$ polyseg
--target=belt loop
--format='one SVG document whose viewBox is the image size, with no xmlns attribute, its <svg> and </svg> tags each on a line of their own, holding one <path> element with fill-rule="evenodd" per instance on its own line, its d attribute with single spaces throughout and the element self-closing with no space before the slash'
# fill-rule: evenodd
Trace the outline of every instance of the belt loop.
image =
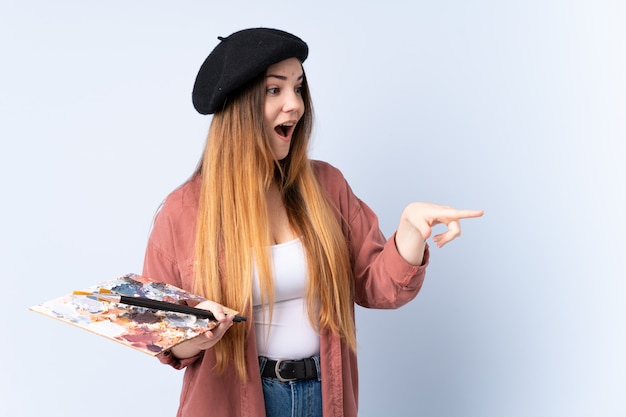
<svg viewBox="0 0 626 417">
<path fill-rule="evenodd" d="M 260 374 L 262 374 L 264 370 L 268 360 L 269 359 L 263 356 L 259 356 L 258 358 L 259 364 Z"/>
<path fill-rule="evenodd" d="M 320 360 L 320 356 L 313 356 L 312 358 L 315 363 L 315 365 L 317 373 L 317 380 L 320 381 L 321 381 L 321 371 Z"/>
</svg>

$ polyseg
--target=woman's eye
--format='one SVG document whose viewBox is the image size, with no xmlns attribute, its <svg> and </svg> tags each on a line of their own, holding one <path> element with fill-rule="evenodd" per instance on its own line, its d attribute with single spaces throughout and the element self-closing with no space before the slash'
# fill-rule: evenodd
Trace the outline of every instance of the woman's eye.
<svg viewBox="0 0 626 417">
<path fill-rule="evenodd" d="M 275 87 L 271 88 L 268 88 L 267 91 L 268 94 L 272 94 L 273 95 L 278 94 L 279 90 L 279 88 Z"/>
<path fill-rule="evenodd" d="M 302 92 L 302 87 L 300 86 L 298 87 L 296 87 L 295 90 L 296 94 L 301 94 Z"/>
</svg>

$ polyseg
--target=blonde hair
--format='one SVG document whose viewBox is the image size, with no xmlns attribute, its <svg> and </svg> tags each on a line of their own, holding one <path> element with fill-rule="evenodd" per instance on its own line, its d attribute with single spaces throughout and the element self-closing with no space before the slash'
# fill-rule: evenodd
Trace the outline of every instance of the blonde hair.
<svg viewBox="0 0 626 417">
<path fill-rule="evenodd" d="M 268 250 L 271 243 L 265 192 L 273 181 L 279 185 L 291 226 L 302 240 L 307 258 L 309 277 L 306 295 L 310 321 L 314 328 L 327 329 L 341 337 L 353 350 L 356 346 L 356 339 L 353 312 L 353 277 L 348 247 L 340 225 L 316 178 L 307 155 L 313 115 L 311 102 L 305 76 L 302 89 L 305 111 L 295 130 L 289 155 L 282 161 L 275 160 L 263 127 L 263 106 L 265 94 L 265 78 L 264 73 L 243 89 L 219 112 L 213 116 L 204 152 L 196 173 L 202 176 L 195 250 L 194 291 L 221 304 L 248 314 L 252 312 L 252 281 L 255 265 L 260 282 L 262 302 L 273 306 L 273 280 Z M 216 372 L 223 372 L 232 360 L 237 373 L 244 381 L 247 377 L 245 351 L 247 327 L 239 324 L 232 327 L 213 348 L 216 356 Z"/>
</svg>

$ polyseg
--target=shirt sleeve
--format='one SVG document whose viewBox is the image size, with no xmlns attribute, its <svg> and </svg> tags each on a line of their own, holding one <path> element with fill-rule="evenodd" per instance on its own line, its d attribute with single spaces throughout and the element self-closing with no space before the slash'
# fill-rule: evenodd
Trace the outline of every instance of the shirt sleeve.
<svg viewBox="0 0 626 417">
<path fill-rule="evenodd" d="M 398 308 L 415 298 L 422 286 L 429 259 L 429 249 L 426 244 L 422 266 L 410 265 L 399 253 L 395 244 L 395 232 L 390 239 L 386 239 L 379 227 L 378 218 L 371 208 L 357 197 L 340 171 L 328 163 L 315 161 L 314 166 L 320 183 L 337 211 L 337 216 L 347 241 L 353 266 L 355 295 L 355 302 L 364 307 L 386 309 Z"/>
<path fill-rule="evenodd" d="M 173 221 L 171 208 L 166 203 L 161 209 L 155 218 L 152 230 L 148 242 L 145 255 L 142 275 L 156 281 L 163 282 L 183 289 L 190 290 L 183 282 L 181 267 L 179 257 L 176 250 L 177 246 L 175 227 L 176 223 Z M 177 359 L 169 349 L 156 356 L 163 363 L 171 366 L 176 369 L 183 369 L 196 361 L 204 355 L 201 353 L 193 357 L 184 359 Z"/>
<path fill-rule="evenodd" d="M 171 217 L 168 207 L 165 205 L 156 215 L 147 245 L 144 261 L 142 275 L 155 281 L 167 283 L 183 289 L 179 262 L 176 255 L 173 228 Z"/>
<path fill-rule="evenodd" d="M 377 217 L 369 207 L 354 196 L 350 221 L 350 240 L 354 258 L 355 295 L 357 304 L 369 308 L 379 308 L 384 309 L 397 308 L 407 303 L 416 297 L 423 284 L 426 270 L 429 260 L 429 249 L 426 244 L 422 265 L 417 266 L 409 264 L 399 253 L 395 244 L 395 232 L 389 240 L 385 238 L 379 228 Z"/>
</svg>

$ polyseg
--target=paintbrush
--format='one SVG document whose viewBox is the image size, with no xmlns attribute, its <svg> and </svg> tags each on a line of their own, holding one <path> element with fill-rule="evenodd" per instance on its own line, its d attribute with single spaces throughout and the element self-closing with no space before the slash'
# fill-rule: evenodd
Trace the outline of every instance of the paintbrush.
<svg viewBox="0 0 626 417">
<path fill-rule="evenodd" d="M 217 321 L 213 313 L 207 310 L 191 307 L 184 305 L 163 301 L 156 300 L 144 297 L 126 296 L 114 293 L 109 290 L 104 289 L 100 289 L 100 293 L 93 293 L 78 291 L 74 291 L 73 295 L 83 295 L 105 301 L 130 305 L 152 309 L 166 311 L 175 312 L 193 315 L 200 318 L 206 318 L 212 321 Z M 235 314 L 233 322 L 242 322 L 247 320 L 246 318 Z"/>
</svg>

